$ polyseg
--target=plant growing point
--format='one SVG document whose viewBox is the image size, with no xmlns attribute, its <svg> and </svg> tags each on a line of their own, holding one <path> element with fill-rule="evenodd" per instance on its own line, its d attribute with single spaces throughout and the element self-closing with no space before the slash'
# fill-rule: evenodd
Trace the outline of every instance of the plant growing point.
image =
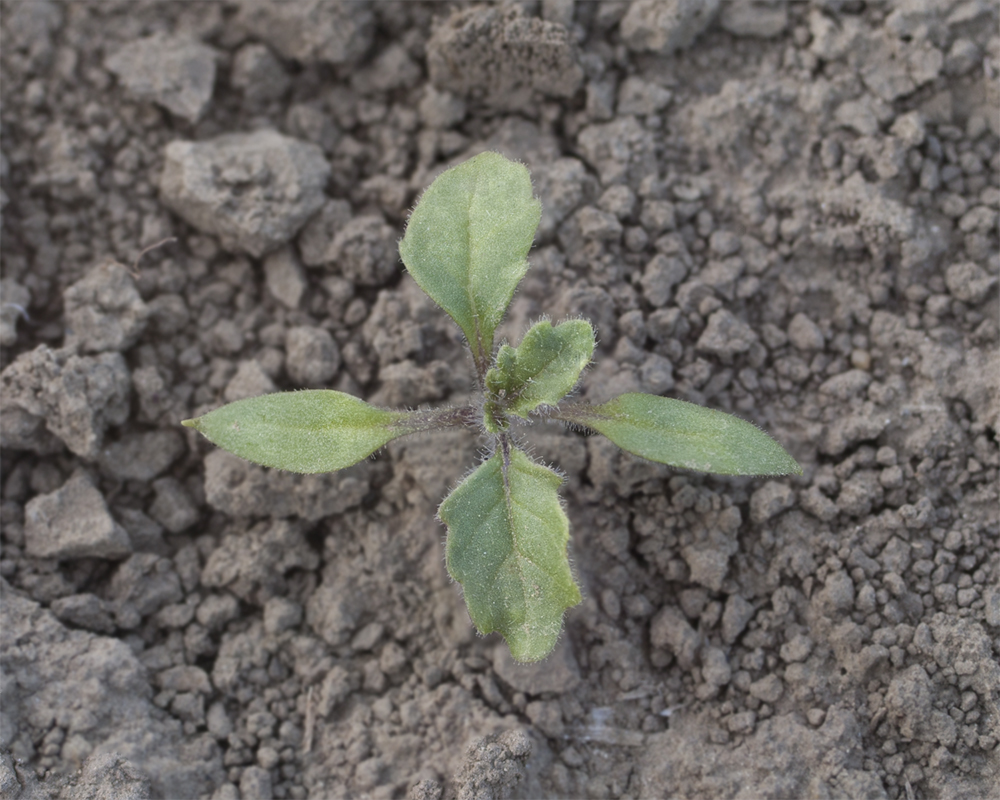
<svg viewBox="0 0 1000 800">
<path fill-rule="evenodd" d="M 470 616 L 480 633 L 500 632 L 518 662 L 540 661 L 552 651 L 561 631 L 564 612 L 582 600 L 568 561 L 569 524 L 558 493 L 562 479 L 555 471 L 532 460 L 516 441 L 511 426 L 538 418 L 556 419 L 600 433 L 629 453 L 670 466 L 729 475 L 801 475 L 801 467 L 776 441 L 755 426 L 736 417 L 679 400 L 631 392 L 598 406 L 565 401 L 593 356 L 596 334 L 588 321 L 573 319 L 554 325 L 544 319 L 531 326 L 517 347 L 494 344 L 495 332 L 528 265 L 527 255 L 540 219 L 541 205 L 534 196 L 527 168 L 488 151 L 442 173 L 423 194 L 410 217 L 399 253 L 413 280 L 459 325 L 468 343 L 483 400 L 480 406 L 409 411 L 380 409 L 350 395 L 328 389 L 279 393 L 234 402 L 182 424 L 195 428 L 215 444 L 239 456 L 265 466 L 306 473 L 335 471 L 361 461 L 395 438 L 420 431 L 466 426 L 490 438 L 489 456 L 442 501 L 438 515 L 447 527 L 446 555 L 449 574 L 462 585 Z"/>
</svg>

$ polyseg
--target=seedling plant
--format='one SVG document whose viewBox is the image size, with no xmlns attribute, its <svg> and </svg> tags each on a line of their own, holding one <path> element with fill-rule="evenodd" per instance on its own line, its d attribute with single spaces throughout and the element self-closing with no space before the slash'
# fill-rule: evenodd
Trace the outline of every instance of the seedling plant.
<svg viewBox="0 0 1000 800">
<path fill-rule="evenodd" d="M 501 632 L 515 660 L 529 662 L 545 658 L 556 645 L 565 611 L 582 600 L 567 557 L 569 526 L 558 492 L 562 479 L 555 470 L 533 460 L 518 442 L 512 426 L 540 418 L 557 420 L 602 434 L 631 454 L 676 467 L 728 475 L 782 475 L 802 472 L 795 460 L 765 432 L 733 416 L 675 399 L 629 392 L 599 406 L 566 400 L 594 354 L 595 332 L 589 321 L 573 319 L 554 325 L 545 320 L 534 323 L 517 347 L 494 344 L 495 332 L 528 266 L 526 258 L 540 220 L 541 204 L 533 195 L 528 169 L 497 154 L 487 151 L 441 174 L 424 193 L 410 216 L 399 252 L 412 279 L 460 326 L 470 349 L 481 401 L 473 406 L 412 410 L 384 410 L 340 391 L 316 390 L 276 393 L 233 402 L 183 424 L 196 429 L 218 446 L 257 464 L 302 473 L 332 472 L 360 462 L 395 438 L 423 431 L 466 426 L 488 437 L 487 457 L 446 496 L 437 513 L 447 528 L 446 561 L 449 574 L 462 585 L 470 617 L 480 633 Z"/>
</svg>

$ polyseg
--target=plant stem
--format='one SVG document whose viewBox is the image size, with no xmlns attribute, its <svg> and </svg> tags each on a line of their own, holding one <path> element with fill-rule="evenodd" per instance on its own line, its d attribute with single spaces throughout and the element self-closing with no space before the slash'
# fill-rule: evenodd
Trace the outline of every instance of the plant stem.
<svg viewBox="0 0 1000 800">
<path fill-rule="evenodd" d="M 554 419 L 573 424 L 587 426 L 589 421 L 608 418 L 596 411 L 594 406 L 588 403 L 560 403 L 559 405 L 546 407 L 542 417 L 546 419 Z"/>
<path fill-rule="evenodd" d="M 399 418 L 394 424 L 414 433 L 424 431 L 460 427 L 478 429 L 480 425 L 477 408 L 469 406 L 453 407 L 429 409 L 422 409 L 414 411 L 399 412 Z"/>
</svg>

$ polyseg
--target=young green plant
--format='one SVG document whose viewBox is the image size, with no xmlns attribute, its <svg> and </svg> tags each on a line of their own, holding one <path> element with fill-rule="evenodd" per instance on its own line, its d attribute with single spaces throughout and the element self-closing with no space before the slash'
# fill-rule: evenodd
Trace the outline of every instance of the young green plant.
<svg viewBox="0 0 1000 800">
<path fill-rule="evenodd" d="M 512 425 L 537 418 L 556 419 L 600 433 L 628 452 L 670 466 L 730 475 L 781 475 L 802 472 L 793 458 L 765 432 L 735 417 L 678 400 L 631 392 L 600 405 L 565 401 L 593 356 L 596 334 L 588 321 L 536 322 L 518 345 L 494 347 L 495 332 L 528 265 L 526 259 L 542 212 L 525 167 L 488 151 L 442 173 L 424 193 L 410 217 L 399 253 L 412 278 L 461 328 L 469 346 L 483 403 L 475 406 L 410 411 L 381 409 L 339 391 L 313 390 L 271 394 L 234 402 L 183 424 L 195 428 L 215 444 L 239 456 L 265 466 L 306 473 L 335 471 L 363 460 L 391 440 L 414 432 L 465 426 L 489 437 L 489 456 L 442 501 L 438 515 L 447 527 L 446 560 L 449 574 L 461 584 L 472 621 L 481 633 L 501 632 L 516 660 L 526 662 L 544 659 L 556 645 L 565 611 L 582 600 L 567 557 L 569 525 L 557 491 L 562 481 L 558 473 L 530 458 L 513 436 Z"/>
</svg>

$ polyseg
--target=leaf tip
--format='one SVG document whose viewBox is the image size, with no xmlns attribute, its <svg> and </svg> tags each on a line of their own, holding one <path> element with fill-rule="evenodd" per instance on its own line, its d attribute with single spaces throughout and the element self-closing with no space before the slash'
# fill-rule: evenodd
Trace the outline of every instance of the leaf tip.
<svg viewBox="0 0 1000 800">
<path fill-rule="evenodd" d="M 803 475 L 803 468 L 793 456 L 773 437 L 765 433 L 769 440 L 773 443 L 775 451 L 772 454 L 767 471 L 761 474 L 769 476 L 799 476 Z"/>
</svg>

